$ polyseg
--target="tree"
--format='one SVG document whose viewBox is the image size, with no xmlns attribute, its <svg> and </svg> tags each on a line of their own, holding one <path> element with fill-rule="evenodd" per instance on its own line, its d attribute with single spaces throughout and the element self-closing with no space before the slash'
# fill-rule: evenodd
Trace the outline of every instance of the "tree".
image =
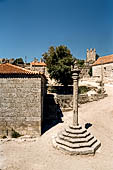
<svg viewBox="0 0 113 170">
<path fill-rule="evenodd" d="M 15 65 L 20 64 L 24 64 L 24 62 L 22 58 L 19 58 L 15 59 L 16 60 L 12 63 Z"/>
<path fill-rule="evenodd" d="M 49 72 L 51 80 L 52 78 L 54 79 L 59 83 L 60 83 L 65 86 L 66 86 L 72 83 L 72 76 L 71 69 L 71 65 L 73 65 L 75 60 L 72 55 L 70 51 L 66 46 L 62 45 L 61 45 L 57 47 L 55 47 L 51 46 L 48 51 L 49 52 L 46 52 L 42 55 L 44 60 L 47 65 L 48 72 Z"/>
<path fill-rule="evenodd" d="M 84 67 L 84 60 L 78 59 L 77 58 L 77 63 L 78 67 Z"/>
</svg>

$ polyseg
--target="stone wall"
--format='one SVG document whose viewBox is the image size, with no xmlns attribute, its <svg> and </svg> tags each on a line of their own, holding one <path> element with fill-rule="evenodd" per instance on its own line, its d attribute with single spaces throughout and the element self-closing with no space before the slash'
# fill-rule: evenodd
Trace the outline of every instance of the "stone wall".
<svg viewBox="0 0 113 170">
<path fill-rule="evenodd" d="M 113 63 L 110 63 L 106 64 L 94 66 L 92 68 L 93 77 L 102 77 L 103 76 L 104 83 L 109 83 L 109 79 L 111 81 L 112 80 L 113 82 Z"/>
<path fill-rule="evenodd" d="M 42 66 L 33 65 L 33 67 L 31 64 L 30 69 L 30 70 L 34 71 L 38 71 L 44 73 L 44 75 L 46 71 L 46 67 Z"/>
<path fill-rule="evenodd" d="M 35 136 L 41 134 L 41 124 L 43 117 L 43 98 L 45 91 L 43 90 L 44 86 L 44 82 L 45 81 L 40 78 L 0 78 L 0 134 L 1 136 L 5 135 L 9 135 L 12 133 L 12 129 L 13 129 L 18 132 L 22 135 L 28 135 Z"/>
<path fill-rule="evenodd" d="M 67 111 L 72 110 L 73 106 L 73 95 L 56 95 L 55 98 L 56 103 L 58 103 L 59 104 L 62 111 Z M 83 104 L 89 102 L 96 101 L 105 97 L 107 95 L 105 94 L 93 94 L 89 96 L 88 94 L 80 94 L 78 98 L 78 102 L 79 104 Z"/>
<path fill-rule="evenodd" d="M 90 70 L 90 66 L 83 66 L 85 67 L 79 69 L 81 70 L 79 77 L 81 78 L 79 79 L 84 78 L 90 78 L 89 72 Z"/>
<path fill-rule="evenodd" d="M 59 104 L 62 111 L 68 110 L 72 110 L 73 104 L 73 95 L 56 95 L 55 98 L 56 103 L 58 103 Z"/>
<path fill-rule="evenodd" d="M 100 88 L 100 85 L 101 81 L 100 77 L 97 77 L 93 78 L 95 77 L 91 77 L 89 78 L 84 78 L 79 80 L 79 86 L 85 86 L 93 88 Z"/>
</svg>

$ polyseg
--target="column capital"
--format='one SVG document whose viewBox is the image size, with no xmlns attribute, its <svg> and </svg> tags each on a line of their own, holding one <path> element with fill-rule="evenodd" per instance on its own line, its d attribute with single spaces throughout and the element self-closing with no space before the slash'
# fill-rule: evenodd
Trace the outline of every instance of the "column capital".
<svg viewBox="0 0 113 170">
<path fill-rule="evenodd" d="M 72 77 L 73 81 L 75 81 L 79 79 L 79 75 L 80 71 L 79 72 L 75 71 L 72 72 Z"/>
<path fill-rule="evenodd" d="M 77 62 L 75 61 L 73 66 L 71 66 L 71 68 L 72 76 L 73 80 L 78 80 L 79 78 L 80 70 L 77 65 Z"/>
</svg>

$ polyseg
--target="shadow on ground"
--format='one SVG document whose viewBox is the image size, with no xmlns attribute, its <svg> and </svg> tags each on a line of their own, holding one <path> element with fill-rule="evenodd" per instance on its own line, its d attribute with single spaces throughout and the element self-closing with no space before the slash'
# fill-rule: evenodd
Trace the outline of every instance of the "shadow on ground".
<svg viewBox="0 0 113 170">
<path fill-rule="evenodd" d="M 42 126 L 42 134 L 45 133 L 45 132 L 59 123 L 63 123 L 62 119 L 63 115 L 61 109 L 60 110 L 60 105 L 56 103 L 54 99 L 54 95 L 50 94 L 49 94 L 45 97 L 44 106 L 44 114 Z"/>
<path fill-rule="evenodd" d="M 86 123 L 85 126 L 86 130 L 87 129 L 93 125 L 90 123 Z"/>
</svg>

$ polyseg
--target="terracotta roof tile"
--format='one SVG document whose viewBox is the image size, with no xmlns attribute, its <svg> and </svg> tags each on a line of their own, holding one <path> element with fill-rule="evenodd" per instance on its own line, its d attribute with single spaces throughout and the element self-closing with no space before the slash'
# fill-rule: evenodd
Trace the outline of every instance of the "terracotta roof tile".
<svg viewBox="0 0 113 170">
<path fill-rule="evenodd" d="M 47 65 L 43 62 L 33 62 L 35 61 L 31 62 L 32 65 L 41 66 L 45 66 Z"/>
<path fill-rule="evenodd" d="M 35 71 L 28 70 L 20 67 L 18 66 L 17 66 L 7 63 L 3 64 L 0 64 L 0 74 L 40 74 L 38 75 L 42 74 L 43 74 L 43 73 Z"/>
<path fill-rule="evenodd" d="M 100 57 L 98 58 L 97 61 L 94 62 L 92 66 L 104 64 L 111 63 L 113 63 L 113 54 L 111 55 Z"/>
</svg>

